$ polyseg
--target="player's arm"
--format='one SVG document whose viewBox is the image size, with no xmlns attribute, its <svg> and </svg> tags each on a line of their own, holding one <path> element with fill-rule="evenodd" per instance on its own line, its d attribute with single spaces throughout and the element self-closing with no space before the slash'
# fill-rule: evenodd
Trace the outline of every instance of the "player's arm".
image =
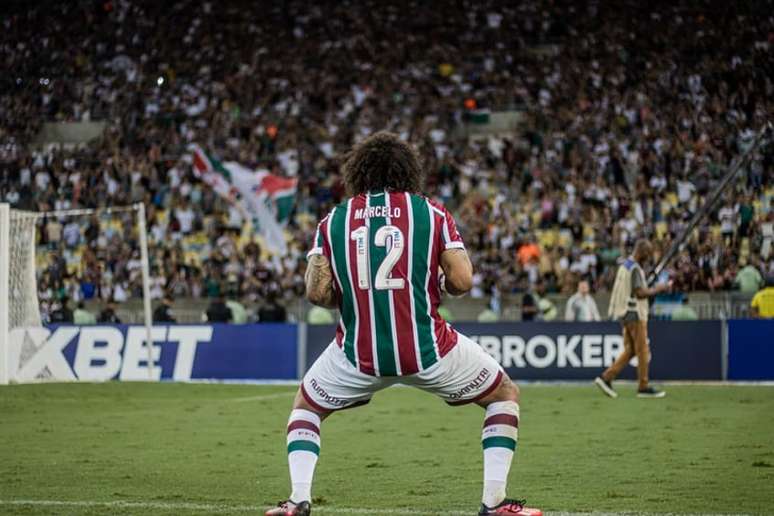
<svg viewBox="0 0 774 516">
<path fill-rule="evenodd" d="M 657 284 L 653 287 L 640 286 L 634 290 L 635 296 L 638 298 L 648 298 L 656 295 L 670 290 L 673 282 L 671 280 L 667 283 L 661 283 Z"/>
<path fill-rule="evenodd" d="M 465 294 L 471 290 L 473 285 L 473 267 L 465 248 L 453 248 L 445 250 L 441 255 L 440 260 L 441 268 L 445 277 L 444 282 L 446 292 L 453 296 L 460 296 Z"/>
<path fill-rule="evenodd" d="M 333 283 L 332 273 L 329 260 L 326 256 L 319 254 L 314 254 L 309 256 L 305 275 L 306 297 L 312 304 L 327 308 L 337 308 L 338 305 Z"/>
<path fill-rule="evenodd" d="M 438 233 L 440 240 L 441 251 L 440 258 L 440 265 L 443 275 L 441 279 L 441 289 L 450 295 L 455 297 L 464 295 L 472 289 L 473 283 L 473 267 L 464 245 L 463 240 L 458 230 L 453 216 L 441 205 L 431 201 L 431 207 L 434 212 L 439 215 L 436 222 L 441 229 Z"/>
<path fill-rule="evenodd" d="M 649 298 L 658 294 L 669 291 L 672 287 L 673 282 L 671 280 L 665 283 L 659 283 L 649 288 L 645 279 L 644 272 L 640 269 L 634 270 L 634 280 L 633 291 L 635 296 L 640 299 Z"/>
</svg>

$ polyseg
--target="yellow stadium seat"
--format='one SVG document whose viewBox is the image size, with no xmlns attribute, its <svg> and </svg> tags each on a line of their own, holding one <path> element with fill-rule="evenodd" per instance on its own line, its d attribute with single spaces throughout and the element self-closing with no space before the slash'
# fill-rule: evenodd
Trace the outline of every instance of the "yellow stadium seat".
<svg viewBox="0 0 774 516">
<path fill-rule="evenodd" d="M 200 266 L 202 261 L 200 256 L 197 251 L 186 251 L 184 254 L 184 262 L 189 265 L 196 266 Z"/>
<path fill-rule="evenodd" d="M 740 246 L 740 254 L 747 256 L 750 254 L 750 241 L 749 237 L 745 237 L 741 239 Z"/>
<path fill-rule="evenodd" d="M 572 246 L 573 240 L 572 232 L 568 229 L 564 229 L 559 232 L 559 237 L 558 242 L 561 247 L 565 249 L 569 249 Z"/>
<path fill-rule="evenodd" d="M 657 237 L 657 238 L 662 239 L 667 234 L 668 230 L 668 226 L 666 222 L 662 221 L 655 224 L 655 230 Z"/>
<path fill-rule="evenodd" d="M 669 191 L 671 192 L 667 192 L 665 196 L 665 200 L 669 206 L 673 208 L 674 207 L 678 205 L 678 198 L 676 193 Z"/>
<path fill-rule="evenodd" d="M 558 231 L 553 229 L 548 230 L 539 231 L 537 237 L 538 235 L 538 241 L 543 248 L 548 247 L 554 247 L 557 243 L 559 239 Z"/>
</svg>

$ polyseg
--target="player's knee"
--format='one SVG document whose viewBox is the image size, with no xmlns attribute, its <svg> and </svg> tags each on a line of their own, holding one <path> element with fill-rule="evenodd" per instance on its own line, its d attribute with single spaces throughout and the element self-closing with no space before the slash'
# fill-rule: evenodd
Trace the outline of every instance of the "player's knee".
<svg viewBox="0 0 774 516">
<path fill-rule="evenodd" d="M 518 386 L 513 382 L 510 379 L 507 375 L 504 375 L 497 390 L 497 401 L 513 401 L 519 404 L 520 398 L 520 391 Z"/>
<path fill-rule="evenodd" d="M 312 412 L 316 414 L 323 420 L 331 413 L 321 411 L 314 407 L 306 401 L 300 387 L 296 394 L 293 405 L 292 409 L 299 409 L 306 410 Z"/>
<path fill-rule="evenodd" d="M 296 392 L 293 404 L 293 409 L 304 409 L 306 410 L 308 406 L 308 402 L 304 398 L 300 387 Z"/>
<path fill-rule="evenodd" d="M 506 395 L 506 399 L 519 403 L 520 401 L 520 390 L 517 384 L 509 380 L 506 388 L 507 390 Z"/>
</svg>

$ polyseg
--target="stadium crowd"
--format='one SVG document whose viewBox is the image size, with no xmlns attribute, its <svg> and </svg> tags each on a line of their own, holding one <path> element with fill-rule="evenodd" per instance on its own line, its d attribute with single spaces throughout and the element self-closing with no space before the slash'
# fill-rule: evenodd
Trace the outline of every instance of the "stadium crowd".
<svg viewBox="0 0 774 516">
<path fill-rule="evenodd" d="M 355 142 L 379 128 L 395 131 L 418 147 L 427 172 L 427 193 L 447 203 L 456 216 L 476 267 L 474 296 L 523 292 L 538 284 L 547 292 L 573 293 L 580 278 L 589 280 L 592 291 L 610 288 L 616 262 L 639 236 L 651 237 L 659 255 L 703 203 L 731 161 L 738 158 L 774 111 L 774 1 L 731 3 L 716 0 L 636 3 L 555 1 L 506 2 L 461 0 L 443 5 L 407 0 L 277 2 L 111 1 L 12 4 L 0 35 L 5 73 L 0 78 L 0 198 L 21 209 L 46 210 L 148 203 L 153 297 L 239 297 L 251 302 L 278 294 L 292 298 L 303 291 L 304 256 L 317 220 L 345 196 L 338 169 L 340 156 Z M 774 271 L 774 145 L 767 141 L 756 151 L 715 212 L 688 241 L 671 271 L 678 290 L 755 289 Z M 77 219 L 41 219 L 38 244 L 49 251 L 38 283 L 41 299 L 98 297 L 120 302 L 139 294 L 139 254 L 131 214 L 122 217 Z M 295 212 L 288 226 L 289 254 L 275 257 L 245 231 L 241 214 L 194 177 L 186 147 L 195 142 L 225 158 L 299 179 Z M 35 148 L 32 144 L 45 121 L 105 121 L 103 138 L 72 148 Z M 517 111 L 520 124 L 507 134 L 467 137 L 466 123 L 488 111 Z"/>
</svg>

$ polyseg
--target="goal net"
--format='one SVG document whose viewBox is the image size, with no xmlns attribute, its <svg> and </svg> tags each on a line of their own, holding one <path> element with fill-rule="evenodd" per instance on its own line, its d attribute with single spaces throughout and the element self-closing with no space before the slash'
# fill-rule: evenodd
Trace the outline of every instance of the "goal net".
<svg viewBox="0 0 774 516">
<path fill-rule="evenodd" d="M 6 204 L 0 204 L 0 383 L 62 379 L 50 366 L 41 367 L 33 376 L 21 373 L 45 343 L 49 333 L 45 326 L 51 318 L 53 307 L 66 312 L 69 308 L 62 305 L 68 294 L 64 286 L 51 284 L 51 270 L 58 279 L 68 276 L 68 264 L 63 254 L 70 259 L 70 266 L 77 268 L 85 247 L 83 232 L 88 230 L 89 222 L 96 221 L 110 228 L 118 217 L 130 217 L 140 251 L 140 274 L 144 304 L 144 322 L 149 335 L 151 328 L 148 256 L 144 205 L 139 204 L 127 207 L 39 212 L 31 212 L 12 209 Z M 56 243 L 42 237 L 40 229 L 59 236 Z M 62 230 L 69 223 L 70 242 Z"/>
</svg>

